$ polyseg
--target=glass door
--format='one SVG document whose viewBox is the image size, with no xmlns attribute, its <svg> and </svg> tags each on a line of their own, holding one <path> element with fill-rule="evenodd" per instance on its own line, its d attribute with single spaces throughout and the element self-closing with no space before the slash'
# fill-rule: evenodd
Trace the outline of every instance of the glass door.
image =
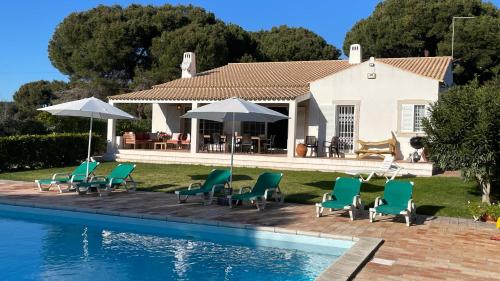
<svg viewBox="0 0 500 281">
<path fill-rule="evenodd" d="M 337 114 L 336 115 L 337 122 L 336 125 L 336 134 L 339 138 L 340 144 L 340 151 L 346 153 L 352 153 L 354 148 L 354 141 L 355 119 L 355 105 L 338 105 L 336 109 Z"/>
</svg>

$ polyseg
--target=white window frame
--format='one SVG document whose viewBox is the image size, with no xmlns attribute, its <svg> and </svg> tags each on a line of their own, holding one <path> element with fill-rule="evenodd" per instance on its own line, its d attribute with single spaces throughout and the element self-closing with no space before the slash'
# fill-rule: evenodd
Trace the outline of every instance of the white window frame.
<svg viewBox="0 0 500 281">
<path fill-rule="evenodd" d="M 424 132 L 422 126 L 418 127 L 416 123 L 416 108 L 420 106 L 424 106 L 424 115 L 419 118 L 423 118 L 428 117 L 429 113 L 429 107 L 430 101 L 424 101 L 410 100 L 406 101 L 398 101 L 398 135 L 410 135 L 423 134 Z"/>
</svg>

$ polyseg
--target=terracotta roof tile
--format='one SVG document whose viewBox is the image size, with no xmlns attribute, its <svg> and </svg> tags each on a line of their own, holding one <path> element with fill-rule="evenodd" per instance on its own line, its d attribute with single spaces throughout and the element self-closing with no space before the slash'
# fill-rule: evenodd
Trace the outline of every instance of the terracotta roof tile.
<svg viewBox="0 0 500 281">
<path fill-rule="evenodd" d="M 442 81 L 444 80 L 446 72 L 452 60 L 452 57 L 415 57 L 411 58 L 388 58 L 376 59 L 376 61 L 382 62 L 407 71 L 437 80 Z"/>
<path fill-rule="evenodd" d="M 291 100 L 309 92 L 309 83 L 353 66 L 356 66 L 343 60 L 330 60 L 326 61 L 304 61 L 282 62 L 238 63 L 233 63 L 201 73 L 192 78 L 178 79 L 154 86 L 152 89 L 113 96 L 109 99 L 138 100 L 217 100 L 229 98 L 235 96 L 250 100 Z M 428 58 L 412 58 L 378 59 L 376 60 L 411 72 L 438 80 L 443 80 L 448 66 L 451 61 L 450 57 L 440 57 Z"/>
<path fill-rule="evenodd" d="M 254 88 L 250 87 L 228 87 L 224 88 L 216 87 L 195 87 L 191 88 L 185 87 L 173 87 L 171 88 L 155 88 L 147 90 L 113 96 L 109 99 L 143 100 L 218 100 L 230 98 L 236 96 L 248 100 L 292 100 L 299 96 L 309 93 L 309 87 L 258 87 Z"/>
<path fill-rule="evenodd" d="M 339 60 L 331 60 L 329 61 L 305 61 L 283 62 L 243 63 L 231 63 L 225 66 L 208 71 L 200 73 L 195 77 L 187 79 L 178 79 L 162 84 L 157 85 L 152 88 L 189 87 L 191 88 L 196 87 L 303 87 L 308 85 L 308 83 L 352 66 L 347 61 Z"/>
</svg>

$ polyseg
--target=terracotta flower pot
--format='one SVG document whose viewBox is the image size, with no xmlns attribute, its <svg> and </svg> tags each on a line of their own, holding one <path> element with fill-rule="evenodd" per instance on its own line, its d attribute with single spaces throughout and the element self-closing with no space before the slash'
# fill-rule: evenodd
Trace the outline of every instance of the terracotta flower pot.
<svg viewBox="0 0 500 281">
<path fill-rule="evenodd" d="M 304 144 L 297 144 L 296 149 L 296 153 L 298 157 L 305 157 L 307 153 L 307 146 Z"/>
<path fill-rule="evenodd" d="M 497 222 L 494 217 L 488 214 L 484 214 L 482 217 L 482 220 L 489 223 L 495 223 Z"/>
</svg>

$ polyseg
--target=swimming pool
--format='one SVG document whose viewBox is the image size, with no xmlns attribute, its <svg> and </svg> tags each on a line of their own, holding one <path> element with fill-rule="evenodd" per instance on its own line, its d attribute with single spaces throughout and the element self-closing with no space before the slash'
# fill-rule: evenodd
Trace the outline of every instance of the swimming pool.
<svg viewBox="0 0 500 281">
<path fill-rule="evenodd" d="M 133 218 L 4 205 L 0 205 L 0 280 L 201 280 L 313 280 L 333 262 L 353 245 L 353 241 L 329 239 L 246 229 Z"/>
</svg>

